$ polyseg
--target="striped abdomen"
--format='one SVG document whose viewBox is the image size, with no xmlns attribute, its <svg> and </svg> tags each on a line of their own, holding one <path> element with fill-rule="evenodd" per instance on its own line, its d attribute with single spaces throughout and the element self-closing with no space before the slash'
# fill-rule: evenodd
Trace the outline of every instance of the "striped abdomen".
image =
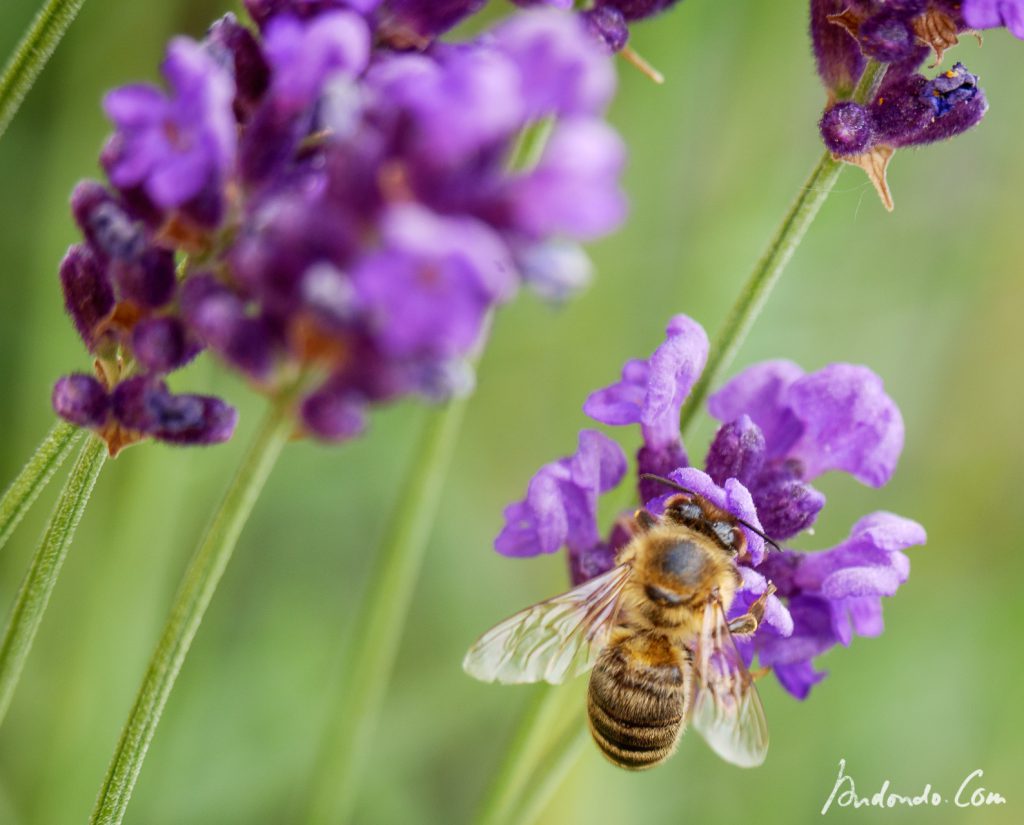
<svg viewBox="0 0 1024 825">
<path fill-rule="evenodd" d="M 597 745 L 612 762 L 625 769 L 640 770 L 658 765 L 674 752 L 683 729 L 687 705 L 691 694 L 691 668 L 681 652 L 662 637 L 643 634 L 628 638 L 605 649 L 592 670 L 588 692 L 588 712 L 590 728 Z"/>
</svg>

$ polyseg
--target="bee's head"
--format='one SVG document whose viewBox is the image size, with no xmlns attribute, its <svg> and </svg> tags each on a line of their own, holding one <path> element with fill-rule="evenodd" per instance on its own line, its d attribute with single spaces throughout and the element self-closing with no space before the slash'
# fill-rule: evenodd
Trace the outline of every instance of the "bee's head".
<svg viewBox="0 0 1024 825">
<path fill-rule="evenodd" d="M 745 534 L 740 525 L 758 535 L 774 549 L 779 550 L 778 544 L 754 526 L 717 506 L 701 495 L 678 484 L 670 479 L 643 473 L 642 478 L 659 482 L 682 493 L 671 497 L 666 501 L 664 517 L 708 536 L 733 559 L 744 554 L 747 546 Z"/>
</svg>

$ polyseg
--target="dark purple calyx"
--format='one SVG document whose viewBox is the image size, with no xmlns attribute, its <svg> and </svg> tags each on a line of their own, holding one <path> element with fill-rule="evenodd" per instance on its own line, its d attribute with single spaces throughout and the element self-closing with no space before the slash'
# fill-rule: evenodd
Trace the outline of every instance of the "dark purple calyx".
<svg viewBox="0 0 1024 825">
<path fill-rule="evenodd" d="M 863 53 L 869 57 L 885 63 L 901 61 L 916 50 L 916 37 L 910 15 L 904 12 L 885 10 L 868 18 L 860 25 L 858 37 Z"/>
<path fill-rule="evenodd" d="M 866 150 L 871 142 L 873 134 L 872 123 L 867 109 L 851 100 L 837 104 L 825 112 L 819 124 L 819 128 L 826 147 L 836 155 L 845 156 L 858 154 Z"/>
<path fill-rule="evenodd" d="M 110 410 L 110 399 L 106 389 L 95 377 L 84 374 L 73 374 L 61 378 L 56 382 L 52 394 L 52 404 L 55 412 L 62 418 L 75 425 L 92 428 L 100 428 L 106 423 Z"/>
</svg>

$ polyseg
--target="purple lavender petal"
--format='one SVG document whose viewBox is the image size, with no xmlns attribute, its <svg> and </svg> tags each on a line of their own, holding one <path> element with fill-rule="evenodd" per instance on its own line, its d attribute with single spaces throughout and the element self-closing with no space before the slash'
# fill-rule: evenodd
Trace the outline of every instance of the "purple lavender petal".
<svg viewBox="0 0 1024 825">
<path fill-rule="evenodd" d="M 867 367 L 845 364 L 834 364 L 793 383 L 787 394 L 788 404 L 794 415 L 803 425 L 802 437 L 786 452 L 803 463 L 804 478 L 809 480 L 829 470 L 844 470 L 863 483 L 877 487 L 884 485 L 893 473 L 903 447 L 904 425 L 899 409 L 884 391 L 882 380 Z"/>
<path fill-rule="evenodd" d="M 806 373 L 793 362 L 782 360 L 762 362 L 746 369 L 709 397 L 708 408 L 711 415 L 723 423 L 737 419 L 742 415 L 747 415 L 762 431 L 767 447 L 766 457 L 776 457 L 785 455 L 792 444 L 798 439 L 801 432 L 801 424 L 789 408 L 786 398 L 790 385 Z"/>
<path fill-rule="evenodd" d="M 621 224 L 627 211 L 626 199 L 619 186 L 619 178 L 625 162 L 625 148 L 618 134 L 603 121 L 581 118 L 571 118 L 557 122 L 537 166 L 511 183 L 508 197 L 511 216 L 516 227 L 534 239 L 554 234 L 563 234 L 578 240 L 588 240 L 608 233 Z"/>
<path fill-rule="evenodd" d="M 741 564 L 738 569 L 742 579 L 742 584 L 737 593 L 736 599 L 730 609 L 729 614 L 730 619 L 746 613 L 753 602 L 767 590 L 768 581 L 763 575 L 747 566 Z M 785 638 L 793 634 L 794 623 L 789 611 L 777 596 L 773 595 L 766 600 L 763 623 Z"/>
<path fill-rule="evenodd" d="M 495 45 L 511 58 L 517 67 L 527 116 L 531 119 L 553 114 L 562 117 L 601 114 L 615 93 L 616 77 L 609 57 L 578 18 L 553 10 L 537 10 L 512 16 L 494 31 Z"/>
<path fill-rule="evenodd" d="M 1004 26 L 1018 38 L 1024 39 L 1024 0 L 964 0 L 962 7 L 963 18 L 969 27 L 982 29 Z"/>
<path fill-rule="evenodd" d="M 288 16 L 275 17 L 267 25 L 264 40 L 264 52 L 272 73 L 272 93 L 278 106 L 289 112 L 297 112 L 310 106 L 317 100 L 328 77 L 335 73 L 354 75 L 363 71 L 369 59 L 370 33 L 365 21 L 353 12 L 336 11 L 323 14 L 307 22 Z"/>
<path fill-rule="evenodd" d="M 784 688 L 792 695 L 799 700 L 804 700 L 809 694 L 811 687 L 823 680 L 827 675 L 827 671 L 816 671 L 810 661 L 802 661 L 791 664 L 777 665 L 772 670 Z"/>
<path fill-rule="evenodd" d="M 477 341 L 488 309 L 514 287 L 512 261 L 503 241 L 484 224 L 467 218 L 445 218 L 418 207 L 407 206 L 393 209 L 384 220 L 385 249 L 366 258 L 352 270 L 353 283 L 362 306 L 369 313 L 382 345 L 393 355 L 407 357 L 427 355 L 445 358 L 466 354 Z"/>
<path fill-rule="evenodd" d="M 618 383 L 591 393 L 586 400 L 583 407 L 584 413 L 594 420 L 608 425 L 619 426 L 640 423 L 643 407 L 647 394 L 647 386 L 650 373 L 650 368 L 646 360 L 634 359 L 627 361 L 622 371 L 622 379 Z"/>
<path fill-rule="evenodd" d="M 107 391 L 95 377 L 83 374 L 73 374 L 61 378 L 56 382 L 52 394 L 52 405 L 55 411 L 60 417 L 73 424 L 84 427 L 99 428 L 105 424 L 110 412 L 110 401 Z"/>
<path fill-rule="evenodd" d="M 186 38 L 176 38 L 170 42 L 162 69 L 174 92 L 169 99 L 155 89 L 144 86 L 127 86 L 110 92 L 104 99 L 104 109 L 118 130 L 103 157 L 112 182 L 123 189 L 142 185 L 152 201 L 165 208 L 179 207 L 211 185 L 217 186 L 227 177 L 235 162 L 236 126 L 232 106 L 235 93 L 232 77 L 200 44 Z"/>
<path fill-rule="evenodd" d="M 606 424 L 641 423 L 645 444 L 652 449 L 664 449 L 679 444 L 679 414 L 682 405 L 703 369 L 707 359 L 708 341 L 703 328 L 687 316 L 678 315 L 671 320 L 666 331 L 666 339 L 654 352 L 647 363 L 636 361 L 627 363 L 621 382 L 593 393 L 584 404 L 584 412 L 596 420 Z"/>
<path fill-rule="evenodd" d="M 524 123 L 524 112 L 519 73 L 514 63 L 497 49 L 479 47 L 452 51 L 439 64 L 414 54 L 392 58 L 372 76 L 371 85 L 381 88 L 380 106 L 393 109 L 396 101 L 411 112 L 416 151 L 424 162 L 451 165 L 467 162 L 479 151 L 510 138 Z"/>
<path fill-rule="evenodd" d="M 577 451 L 574 455 L 543 466 L 531 479 L 525 500 L 511 505 L 505 509 L 506 524 L 495 541 L 495 549 L 504 555 L 524 556 L 555 552 L 564 545 L 576 553 L 588 552 L 600 543 L 596 521 L 597 501 L 599 495 L 618 484 L 626 472 L 627 462 L 618 445 L 600 432 L 585 430 L 580 433 Z"/>
</svg>

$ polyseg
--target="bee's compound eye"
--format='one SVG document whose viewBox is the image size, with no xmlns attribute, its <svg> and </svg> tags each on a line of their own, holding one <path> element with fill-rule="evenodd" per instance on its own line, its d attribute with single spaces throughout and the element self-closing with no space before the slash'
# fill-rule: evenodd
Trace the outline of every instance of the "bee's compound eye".
<svg viewBox="0 0 1024 825">
<path fill-rule="evenodd" d="M 722 521 L 715 521 L 710 523 L 710 528 L 716 537 L 725 548 L 731 552 L 735 553 L 739 551 L 740 535 L 735 526 L 728 522 Z"/>
<path fill-rule="evenodd" d="M 685 599 L 678 594 L 661 588 L 654 585 L 649 584 L 644 587 L 646 596 L 656 603 L 665 606 L 679 606 Z"/>
</svg>

